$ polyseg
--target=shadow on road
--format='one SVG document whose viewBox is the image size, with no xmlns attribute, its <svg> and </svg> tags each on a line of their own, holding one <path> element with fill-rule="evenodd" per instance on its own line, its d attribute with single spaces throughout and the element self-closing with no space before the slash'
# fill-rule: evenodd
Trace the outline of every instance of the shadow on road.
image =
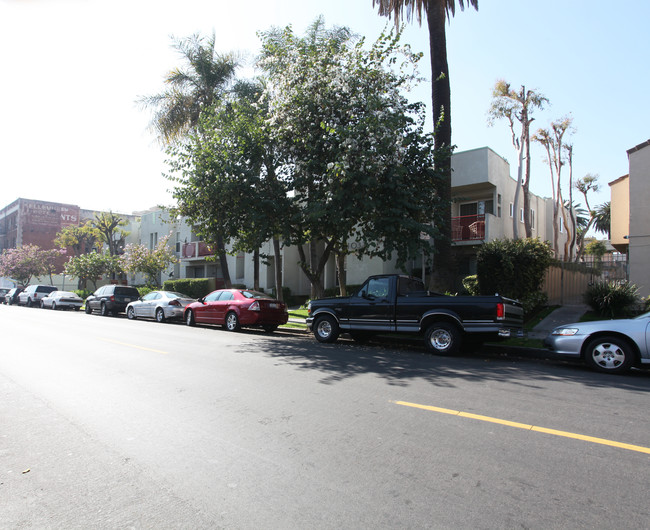
<svg viewBox="0 0 650 530">
<path fill-rule="evenodd" d="M 435 356 L 429 353 L 421 341 L 396 342 L 390 339 L 361 344 L 342 338 L 335 344 L 320 344 L 310 336 L 279 333 L 268 337 L 254 331 L 248 331 L 259 338 L 255 346 L 273 358 L 287 363 L 302 370 L 316 370 L 323 374 L 321 384 L 332 384 L 363 374 L 372 374 L 387 379 L 391 385 L 406 386 L 413 379 L 425 380 L 439 387 L 454 387 L 456 380 L 473 381 L 504 381 L 532 388 L 542 388 L 544 381 L 561 379 L 592 387 L 613 387 L 650 392 L 650 370 L 634 370 L 624 376 L 615 376 L 593 372 L 581 363 L 562 360 L 543 354 L 517 354 L 492 345 L 472 354 L 462 354 L 452 357 Z"/>
</svg>

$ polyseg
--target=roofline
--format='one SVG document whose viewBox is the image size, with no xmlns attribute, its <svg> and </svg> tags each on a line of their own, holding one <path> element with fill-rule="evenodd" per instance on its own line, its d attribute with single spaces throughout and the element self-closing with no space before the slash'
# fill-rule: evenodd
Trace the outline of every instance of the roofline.
<svg viewBox="0 0 650 530">
<path fill-rule="evenodd" d="M 609 186 L 611 186 L 620 182 L 624 180 L 629 178 L 629 174 L 626 174 L 608 183 Z"/>
<path fill-rule="evenodd" d="M 650 146 L 650 139 L 628 150 L 627 151 L 628 156 L 633 153 L 637 151 L 646 147 Z"/>
</svg>

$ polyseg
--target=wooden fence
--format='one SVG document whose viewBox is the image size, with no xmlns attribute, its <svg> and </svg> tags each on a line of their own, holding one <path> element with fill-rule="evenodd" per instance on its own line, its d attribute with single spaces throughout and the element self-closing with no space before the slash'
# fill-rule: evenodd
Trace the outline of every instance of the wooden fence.
<svg viewBox="0 0 650 530">
<path fill-rule="evenodd" d="M 624 256 L 620 256 L 615 259 L 604 260 L 598 263 L 587 264 L 581 271 L 562 262 L 553 265 L 547 270 L 544 281 L 543 290 L 548 296 L 548 305 L 567 305 L 584 304 L 583 296 L 590 284 L 601 281 L 627 280 L 627 264 Z"/>
</svg>

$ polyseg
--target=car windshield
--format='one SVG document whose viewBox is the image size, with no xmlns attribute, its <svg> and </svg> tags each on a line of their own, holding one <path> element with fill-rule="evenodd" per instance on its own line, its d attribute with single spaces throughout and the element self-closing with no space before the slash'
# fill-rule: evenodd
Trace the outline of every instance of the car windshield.
<svg viewBox="0 0 650 530">
<path fill-rule="evenodd" d="M 264 293 L 259 292 L 255 291 L 244 290 L 239 292 L 245 297 L 249 299 L 273 299 L 273 297 Z"/>
</svg>

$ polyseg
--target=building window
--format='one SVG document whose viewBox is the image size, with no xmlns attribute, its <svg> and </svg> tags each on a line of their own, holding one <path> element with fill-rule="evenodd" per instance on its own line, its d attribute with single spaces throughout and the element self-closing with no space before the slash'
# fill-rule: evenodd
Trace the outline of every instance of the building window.
<svg viewBox="0 0 650 530">
<path fill-rule="evenodd" d="M 531 229 L 535 229 L 535 211 L 536 210 L 532 209 L 530 211 L 530 221 Z"/>
<path fill-rule="evenodd" d="M 497 217 L 501 218 L 501 206 L 502 198 L 501 194 L 497 194 Z"/>
<path fill-rule="evenodd" d="M 519 217 L 520 222 L 522 222 L 523 223 L 525 219 L 524 218 L 524 209 L 522 208 L 520 208 Z"/>
<path fill-rule="evenodd" d="M 511 201 L 511 203 L 509 203 L 509 216 L 511 219 L 514 215 L 514 205 Z"/>
<path fill-rule="evenodd" d="M 563 219 L 560 215 L 559 220 L 559 232 L 562 233 L 564 232 L 564 224 Z"/>
<path fill-rule="evenodd" d="M 157 232 L 155 233 L 150 233 L 150 249 L 155 249 L 158 243 L 158 234 Z"/>
</svg>

